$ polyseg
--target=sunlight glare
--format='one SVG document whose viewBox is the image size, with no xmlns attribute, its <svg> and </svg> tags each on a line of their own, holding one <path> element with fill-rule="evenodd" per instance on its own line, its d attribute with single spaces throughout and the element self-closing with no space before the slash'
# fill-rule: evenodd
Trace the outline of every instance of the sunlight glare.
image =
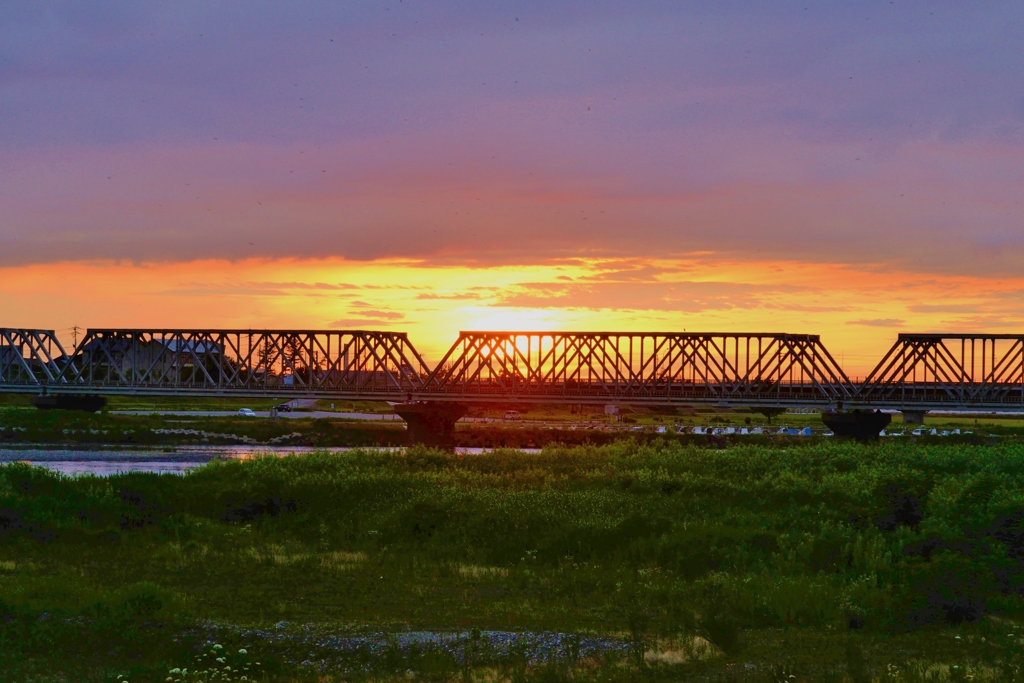
<svg viewBox="0 0 1024 683">
<path fill-rule="evenodd" d="M 525 308 L 521 309 L 511 308 L 486 308 L 474 307 L 467 318 L 471 320 L 464 329 L 468 331 L 548 331 L 557 330 L 562 328 L 564 318 L 558 310 L 548 310 Z"/>
</svg>

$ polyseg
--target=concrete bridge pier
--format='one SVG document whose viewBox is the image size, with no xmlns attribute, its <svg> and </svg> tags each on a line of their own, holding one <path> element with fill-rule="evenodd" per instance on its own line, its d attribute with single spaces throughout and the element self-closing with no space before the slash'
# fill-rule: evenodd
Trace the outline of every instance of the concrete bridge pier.
<svg viewBox="0 0 1024 683">
<path fill-rule="evenodd" d="M 854 410 L 843 410 L 826 412 L 822 414 L 822 421 L 837 437 L 848 437 L 864 443 L 879 439 L 880 433 L 891 422 L 891 415 L 875 410 L 856 409 Z"/>
<path fill-rule="evenodd" d="M 928 411 L 926 410 L 909 410 L 905 409 L 900 412 L 902 412 L 904 425 L 923 425 L 925 416 Z"/>
<path fill-rule="evenodd" d="M 395 411 L 406 423 L 409 431 L 411 443 L 446 448 L 454 447 L 454 433 L 455 423 L 469 411 L 466 406 L 452 402 L 411 402 L 393 406 Z"/>
</svg>

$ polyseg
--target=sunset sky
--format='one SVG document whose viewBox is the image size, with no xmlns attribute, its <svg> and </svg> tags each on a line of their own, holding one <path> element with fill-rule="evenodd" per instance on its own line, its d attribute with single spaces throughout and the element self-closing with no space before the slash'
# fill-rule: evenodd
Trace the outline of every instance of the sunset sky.
<svg viewBox="0 0 1024 683">
<path fill-rule="evenodd" d="M 869 370 L 901 331 L 1024 332 L 1024 2 L 435 2 L 53 2 L 0 4 L 0 326 L 57 329 L 70 340 L 70 326 L 346 328 L 404 330 L 428 360 L 437 360 L 461 329 L 817 332 L 852 376 Z"/>
</svg>

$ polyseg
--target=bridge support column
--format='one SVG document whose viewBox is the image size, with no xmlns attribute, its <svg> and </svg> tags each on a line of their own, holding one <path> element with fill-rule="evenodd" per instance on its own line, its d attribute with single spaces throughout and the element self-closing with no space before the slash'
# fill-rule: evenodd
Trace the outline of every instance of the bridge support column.
<svg viewBox="0 0 1024 683">
<path fill-rule="evenodd" d="M 877 411 L 856 409 L 843 411 L 828 412 L 822 413 L 822 421 L 836 436 L 853 438 L 862 443 L 878 439 L 882 430 L 891 422 L 891 415 Z"/>
<path fill-rule="evenodd" d="M 448 448 L 454 447 L 454 433 L 455 423 L 468 412 L 467 406 L 452 402 L 414 402 L 396 405 L 393 410 L 406 422 L 409 431 L 411 443 Z"/>
<path fill-rule="evenodd" d="M 903 420 L 904 424 L 911 425 L 923 425 L 925 416 L 928 411 L 924 410 L 902 410 Z"/>
</svg>

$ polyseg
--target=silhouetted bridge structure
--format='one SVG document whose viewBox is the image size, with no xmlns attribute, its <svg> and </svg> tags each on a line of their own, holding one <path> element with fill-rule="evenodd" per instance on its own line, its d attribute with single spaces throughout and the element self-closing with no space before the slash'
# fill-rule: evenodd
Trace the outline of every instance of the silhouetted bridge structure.
<svg viewBox="0 0 1024 683">
<path fill-rule="evenodd" d="M 507 332 L 463 332 L 441 361 L 430 368 L 403 333 L 359 330 L 345 331 L 164 329 L 89 329 L 76 347 L 67 352 L 52 331 L 0 328 L 0 392 L 72 395 L 184 395 L 383 400 L 410 405 L 397 409 L 412 425 L 420 416 L 452 423 L 460 405 L 477 402 L 527 402 L 771 408 L 896 409 L 916 417 L 931 409 L 1024 412 L 1024 335 L 962 334 L 902 334 L 865 380 L 853 383 L 816 335 L 775 333 Z"/>
</svg>

